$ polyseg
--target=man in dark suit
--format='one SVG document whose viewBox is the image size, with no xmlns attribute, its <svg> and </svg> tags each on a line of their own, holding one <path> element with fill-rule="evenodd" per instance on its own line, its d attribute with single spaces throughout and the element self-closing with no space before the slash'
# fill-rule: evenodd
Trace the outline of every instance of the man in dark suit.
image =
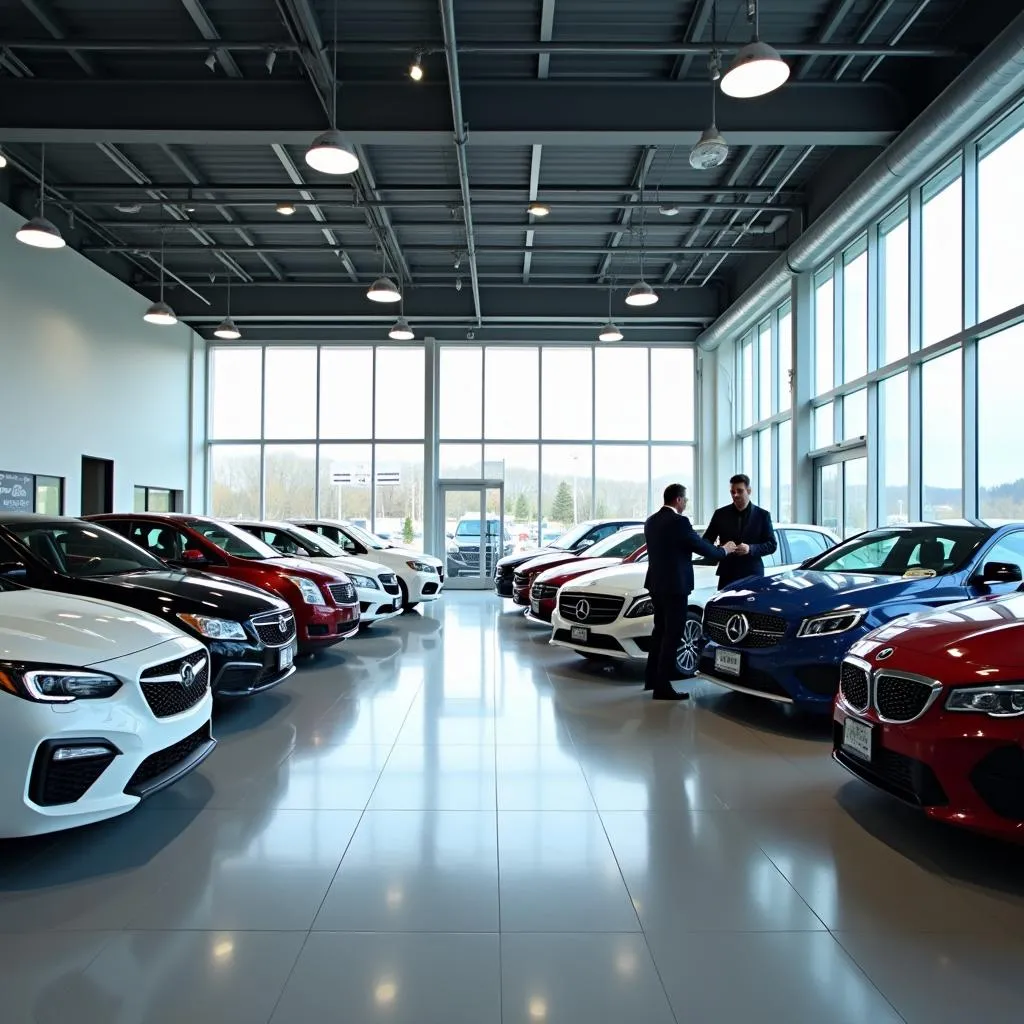
<svg viewBox="0 0 1024 1024">
<path fill-rule="evenodd" d="M 654 628 L 647 663 L 645 689 L 653 690 L 653 698 L 657 700 L 686 700 L 690 694 L 675 691 L 671 684 L 676 668 L 676 656 L 688 615 L 688 598 L 694 587 L 692 557 L 694 553 L 716 560 L 725 560 L 735 547 L 732 542 L 717 547 L 705 540 L 696 532 L 684 514 L 687 499 L 685 486 L 672 483 L 664 490 L 664 506 L 645 521 L 644 532 L 647 547 L 648 563 L 645 585 L 651 596 L 654 609 Z"/>
<path fill-rule="evenodd" d="M 745 474 L 737 474 L 730 479 L 731 504 L 716 510 L 704 534 L 704 540 L 720 543 L 731 541 L 736 545 L 734 554 L 719 564 L 717 570 L 720 591 L 743 577 L 764 575 L 763 557 L 772 555 L 777 549 L 777 541 L 770 513 L 752 503 L 750 480 Z"/>
</svg>

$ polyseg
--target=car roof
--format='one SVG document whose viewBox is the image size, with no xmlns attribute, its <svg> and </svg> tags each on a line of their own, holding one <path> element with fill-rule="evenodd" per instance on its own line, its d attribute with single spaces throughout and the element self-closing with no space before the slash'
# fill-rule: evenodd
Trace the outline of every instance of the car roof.
<svg viewBox="0 0 1024 1024">
<path fill-rule="evenodd" d="M 69 522 L 83 522 L 75 517 L 63 517 L 33 513 L 0 513 L 0 525 L 10 526 L 17 525 L 58 525 Z"/>
</svg>

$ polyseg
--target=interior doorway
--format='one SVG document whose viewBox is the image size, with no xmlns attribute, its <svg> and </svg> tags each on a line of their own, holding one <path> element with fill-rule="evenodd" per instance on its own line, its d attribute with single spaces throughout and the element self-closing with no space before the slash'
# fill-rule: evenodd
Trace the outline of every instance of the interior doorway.
<svg viewBox="0 0 1024 1024">
<path fill-rule="evenodd" d="M 113 512 L 113 485 L 114 463 L 109 460 L 83 456 L 81 478 L 81 515 L 101 514 Z"/>
<path fill-rule="evenodd" d="M 438 551 L 445 560 L 446 589 L 487 589 L 491 587 L 497 560 L 513 551 L 513 541 L 505 521 L 503 500 L 504 488 L 501 481 L 447 481 L 439 485 L 439 507 L 442 511 L 441 521 L 443 534 Z"/>
</svg>

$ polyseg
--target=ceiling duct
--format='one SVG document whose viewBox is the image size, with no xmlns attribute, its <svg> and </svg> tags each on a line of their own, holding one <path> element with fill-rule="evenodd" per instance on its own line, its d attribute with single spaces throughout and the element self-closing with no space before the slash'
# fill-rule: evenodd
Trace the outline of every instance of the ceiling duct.
<svg viewBox="0 0 1024 1024">
<path fill-rule="evenodd" d="M 812 271 L 832 256 L 838 247 L 884 212 L 933 166 L 935 153 L 946 153 L 969 138 L 1006 105 L 1019 98 L 1024 84 L 1024 13 L 1020 14 L 890 145 L 767 271 L 697 340 L 702 350 L 714 350 L 723 341 L 746 331 L 770 304 L 783 300 L 793 275 Z"/>
</svg>

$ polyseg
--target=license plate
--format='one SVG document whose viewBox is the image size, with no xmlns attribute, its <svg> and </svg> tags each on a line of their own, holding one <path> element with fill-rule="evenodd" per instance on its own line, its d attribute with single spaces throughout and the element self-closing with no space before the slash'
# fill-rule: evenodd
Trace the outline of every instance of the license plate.
<svg viewBox="0 0 1024 1024">
<path fill-rule="evenodd" d="M 589 640 L 589 628 L 581 626 L 573 626 L 571 629 L 571 639 L 578 642 L 587 643 Z"/>
<path fill-rule="evenodd" d="M 740 652 L 718 648 L 715 652 L 715 667 L 716 671 L 733 676 L 739 676 L 741 672 L 742 656 Z"/>
<path fill-rule="evenodd" d="M 278 658 L 279 664 L 279 670 L 284 670 L 288 668 L 293 664 L 295 655 L 295 645 L 289 644 L 288 646 L 280 650 Z"/>
<path fill-rule="evenodd" d="M 872 757 L 872 726 L 856 719 L 847 717 L 844 723 L 842 746 L 845 750 L 866 761 L 870 761 Z"/>
</svg>

